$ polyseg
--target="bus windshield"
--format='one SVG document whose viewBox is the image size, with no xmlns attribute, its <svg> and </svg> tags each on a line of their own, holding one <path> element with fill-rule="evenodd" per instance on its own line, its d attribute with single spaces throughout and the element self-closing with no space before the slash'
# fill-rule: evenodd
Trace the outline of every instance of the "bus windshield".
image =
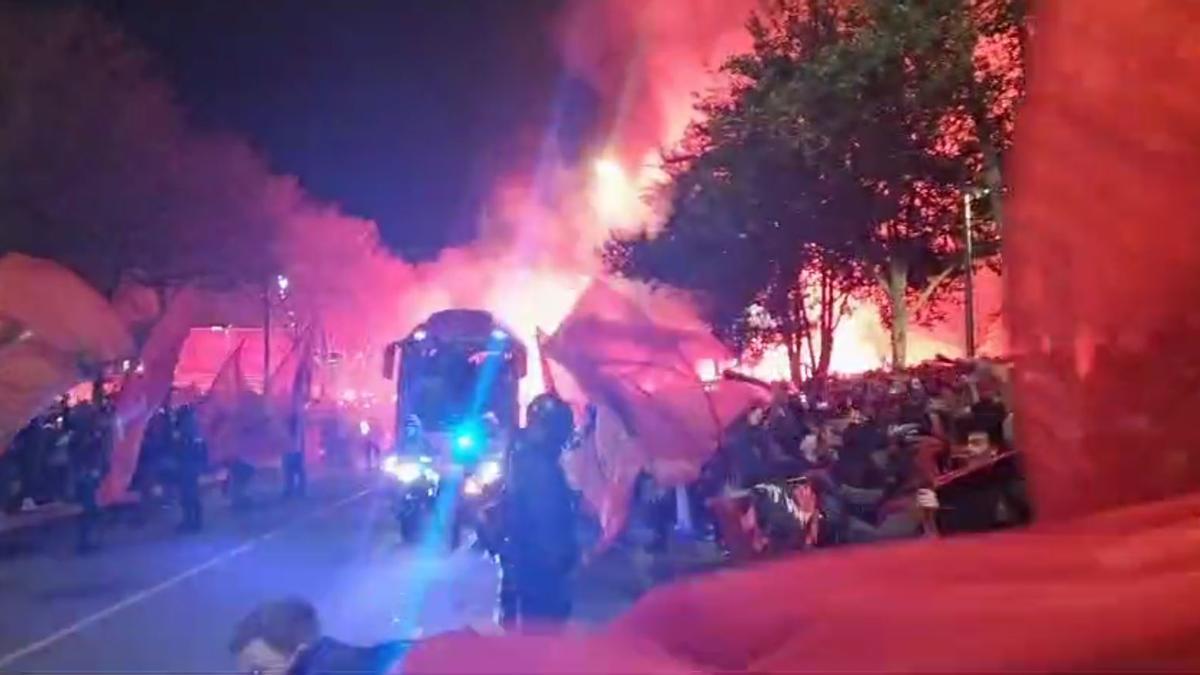
<svg viewBox="0 0 1200 675">
<path fill-rule="evenodd" d="M 507 401 L 515 384 L 510 367 L 502 360 L 493 355 L 484 356 L 462 347 L 443 347 L 434 353 L 415 356 L 406 363 L 401 376 L 402 395 L 406 415 L 416 415 L 426 430 L 437 431 L 492 413 L 502 425 L 509 423 L 516 412 Z"/>
</svg>

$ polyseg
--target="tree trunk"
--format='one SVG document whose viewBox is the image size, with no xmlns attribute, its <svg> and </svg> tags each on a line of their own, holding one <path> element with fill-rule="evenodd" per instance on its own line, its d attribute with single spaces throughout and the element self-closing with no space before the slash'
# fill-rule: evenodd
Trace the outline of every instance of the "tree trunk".
<svg viewBox="0 0 1200 675">
<path fill-rule="evenodd" d="M 834 330 L 840 317 L 837 311 L 838 300 L 834 282 L 832 269 L 823 268 L 819 277 L 821 285 L 819 327 L 820 325 L 820 353 L 814 368 L 814 373 L 823 379 L 828 373 L 831 363 L 834 335 Z"/>
<path fill-rule="evenodd" d="M 903 260 L 893 259 L 888 264 L 886 289 L 889 302 L 889 308 L 891 316 L 890 329 L 893 371 L 906 367 L 907 330 L 908 326 L 908 308 L 906 302 L 907 272 L 907 264 Z"/>
<path fill-rule="evenodd" d="M 793 385 L 798 387 L 802 385 L 803 380 L 803 376 L 799 343 L 794 330 L 784 339 L 787 351 L 789 366 L 789 372 Z"/>
<path fill-rule="evenodd" d="M 807 279 L 802 274 L 796 288 L 792 295 L 792 304 L 790 310 L 793 314 L 797 323 L 799 330 L 797 337 L 797 347 L 800 351 L 802 347 L 801 355 L 807 352 L 809 372 L 811 376 L 816 373 L 817 360 L 813 343 L 814 336 L 810 318 L 807 313 Z"/>
<path fill-rule="evenodd" d="M 793 384 L 799 388 L 803 379 L 802 375 L 801 354 L 801 341 L 799 337 L 798 327 L 794 316 L 790 316 L 791 312 L 785 312 L 783 341 L 787 352 L 790 376 Z"/>
</svg>

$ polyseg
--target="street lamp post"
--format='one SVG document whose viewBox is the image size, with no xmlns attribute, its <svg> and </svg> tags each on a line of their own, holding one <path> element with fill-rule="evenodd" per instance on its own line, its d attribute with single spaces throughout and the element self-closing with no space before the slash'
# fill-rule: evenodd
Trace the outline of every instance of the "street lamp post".
<svg viewBox="0 0 1200 675">
<path fill-rule="evenodd" d="M 264 290 L 263 319 L 263 391 L 264 401 L 269 391 L 270 371 L 270 359 L 271 303 L 272 285 L 269 281 Z"/>
<path fill-rule="evenodd" d="M 270 377 L 270 358 L 271 346 L 270 342 L 271 322 L 271 302 L 273 292 L 277 289 L 281 296 L 286 294 L 290 284 L 289 278 L 281 274 L 276 276 L 266 284 L 264 295 L 263 316 L 263 340 L 264 344 L 263 355 L 263 392 L 264 398 L 269 391 Z"/>
<path fill-rule="evenodd" d="M 976 352 L 975 307 L 973 261 L 974 256 L 973 229 L 973 199 L 986 191 L 968 191 L 963 194 L 964 210 L 964 237 L 965 243 L 964 250 L 965 286 L 965 332 L 966 354 L 968 358 L 975 358 Z"/>
</svg>

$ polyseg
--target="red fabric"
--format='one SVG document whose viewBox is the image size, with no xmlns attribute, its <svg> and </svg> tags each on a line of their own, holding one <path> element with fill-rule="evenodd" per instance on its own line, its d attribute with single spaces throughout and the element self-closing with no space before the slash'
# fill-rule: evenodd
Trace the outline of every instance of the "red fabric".
<svg viewBox="0 0 1200 675">
<path fill-rule="evenodd" d="M 593 432 L 582 440 L 581 445 L 564 457 L 564 467 L 571 485 L 582 494 L 585 504 L 597 518 L 603 535 L 597 545 L 597 551 L 603 550 L 613 543 L 628 520 L 635 482 L 646 461 L 618 417 L 606 406 L 598 406 Z"/>
<path fill-rule="evenodd" d="M 269 415 L 264 397 L 251 390 L 241 365 L 245 343 L 241 343 L 230 355 L 218 373 L 208 393 L 199 406 L 198 415 L 200 426 L 208 444 L 210 461 L 215 464 L 239 460 L 260 466 L 277 466 L 281 456 L 289 441 L 285 428 L 277 416 Z"/>
<path fill-rule="evenodd" d="M 646 470 L 662 485 L 674 487 L 694 480 L 719 443 L 723 427 L 748 406 L 766 395 L 758 388 L 742 382 L 725 381 L 708 384 L 702 382 L 695 368 L 703 359 L 722 360 L 728 356 L 723 346 L 702 326 L 695 324 L 679 299 L 648 293 L 638 286 L 610 281 L 594 281 L 556 332 L 542 347 L 545 354 L 566 369 L 584 395 L 602 411 L 594 444 L 572 460 L 576 484 L 594 510 L 600 514 L 606 541 L 610 541 L 624 524 L 628 499 L 639 471 Z"/>
<path fill-rule="evenodd" d="M 1007 236 L 1008 289 L 1014 345 L 1019 356 L 1016 389 L 1022 447 L 1054 450 L 1030 453 L 1040 517 L 1061 518 L 1195 490 L 1200 483 L 1200 426 L 1194 422 L 1200 403 L 1200 371 L 1196 345 L 1200 335 L 1200 216 L 1194 200 L 1200 177 L 1200 59 L 1194 45 L 1200 22 L 1200 3 L 1165 0 L 1134 0 L 1126 2 L 1045 3 L 1032 54 L 1030 98 L 1019 122 L 1010 229 Z"/>
<path fill-rule="evenodd" d="M 129 374 L 115 399 L 115 430 L 110 460 L 110 467 L 99 492 L 100 503 L 111 503 L 126 492 L 136 468 L 147 423 L 157 408 L 161 406 L 170 390 L 176 365 L 183 345 L 190 332 L 191 323 L 203 301 L 201 293 L 191 288 L 185 288 L 168 301 L 165 311 L 153 326 L 140 354 L 140 360 L 143 370 L 140 374 Z"/>
<path fill-rule="evenodd" d="M 555 393 L 558 391 L 545 350 L 544 345 L 549 338 L 541 329 L 537 329 L 535 337 L 540 369 L 544 390 L 548 392 Z"/>
<path fill-rule="evenodd" d="M 843 549 L 703 577 L 653 592 L 597 637 L 534 646 L 519 640 L 457 639 L 454 651 L 418 649 L 408 672 L 469 672 L 498 666 L 484 658 L 510 658 L 523 673 L 584 668 L 596 650 L 619 660 L 609 663 L 612 671 L 651 671 L 632 646 L 649 642 L 656 656 L 665 651 L 679 665 L 702 671 L 931 672 L 1200 671 L 1200 538 L 1200 426 L 1194 422 L 1200 396 L 1200 274 L 1200 214 L 1193 203 L 1200 175 L 1200 3 L 1175 0 L 1039 3 L 1031 58 L 1029 100 L 1019 121 L 1007 219 L 1008 310 L 1015 349 L 1019 447 L 1026 453 L 1040 525 L 1027 532 Z"/>
<path fill-rule="evenodd" d="M 72 272 L 51 261 L 11 253 L 0 257 L 0 454 L 6 450 L 12 437 L 35 415 L 50 405 L 56 397 L 86 378 L 80 366 L 95 368 L 118 359 L 131 357 L 136 351 L 128 327 L 103 297 Z"/>
</svg>

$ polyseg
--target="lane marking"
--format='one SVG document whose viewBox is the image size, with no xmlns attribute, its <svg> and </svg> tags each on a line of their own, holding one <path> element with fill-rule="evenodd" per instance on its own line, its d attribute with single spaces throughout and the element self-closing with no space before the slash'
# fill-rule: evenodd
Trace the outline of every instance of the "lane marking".
<svg viewBox="0 0 1200 675">
<path fill-rule="evenodd" d="M 231 549 L 226 551 L 207 561 L 186 570 L 159 583 L 134 593 L 111 605 L 71 624 L 47 636 L 0 657 L 0 671 L 21 659 L 38 652 L 107 618 L 177 585 L 210 569 L 251 551 L 260 544 L 307 521 L 338 509 L 369 494 L 372 490 L 368 488 L 306 514 L 277 528 L 256 536 Z"/>
</svg>

